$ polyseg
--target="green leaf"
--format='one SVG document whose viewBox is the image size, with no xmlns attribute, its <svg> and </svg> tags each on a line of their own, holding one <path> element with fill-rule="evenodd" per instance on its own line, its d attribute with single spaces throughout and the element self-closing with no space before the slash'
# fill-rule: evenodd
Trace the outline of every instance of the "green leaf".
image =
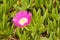
<svg viewBox="0 0 60 40">
<path fill-rule="evenodd" d="M 48 38 L 44 37 L 40 37 L 40 40 L 48 40 Z"/>
<path fill-rule="evenodd" d="M 56 33 L 59 38 L 60 33 L 59 32 L 59 26 L 56 31 L 58 31 Z"/>
<path fill-rule="evenodd" d="M 40 0 L 35 0 L 35 4 L 37 8 L 40 7 Z"/>
<path fill-rule="evenodd" d="M 2 4 L 0 7 L 0 23 L 2 20 L 2 14 L 3 16 L 2 11 Z"/>
<path fill-rule="evenodd" d="M 60 29 L 60 17 L 58 17 L 58 26 Z"/>
<path fill-rule="evenodd" d="M 5 27 L 5 23 L 6 25 L 5 21 L 6 23 L 5 19 L 6 20 L 5 18 L 5 14 L 3 14 L 3 27 Z"/>
<path fill-rule="evenodd" d="M 50 32 L 50 35 L 49 40 L 53 40 L 54 32 Z"/>
<path fill-rule="evenodd" d="M 51 20 L 48 20 L 48 29 L 49 31 L 53 31 L 54 29 L 54 28 L 53 24 Z"/>
<path fill-rule="evenodd" d="M 42 24 L 38 31 L 39 31 L 39 34 L 44 33 L 46 30 L 45 26 Z"/>
</svg>

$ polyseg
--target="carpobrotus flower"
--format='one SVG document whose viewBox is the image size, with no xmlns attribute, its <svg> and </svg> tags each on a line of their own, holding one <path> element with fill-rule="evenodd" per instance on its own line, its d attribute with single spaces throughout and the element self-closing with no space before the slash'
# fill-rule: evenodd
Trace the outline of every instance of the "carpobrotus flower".
<svg viewBox="0 0 60 40">
<path fill-rule="evenodd" d="M 13 16 L 13 21 L 14 25 L 20 27 L 21 28 L 30 24 L 32 15 L 31 12 L 25 11 L 22 11 L 18 12 L 15 16 L 14 18 Z"/>
</svg>

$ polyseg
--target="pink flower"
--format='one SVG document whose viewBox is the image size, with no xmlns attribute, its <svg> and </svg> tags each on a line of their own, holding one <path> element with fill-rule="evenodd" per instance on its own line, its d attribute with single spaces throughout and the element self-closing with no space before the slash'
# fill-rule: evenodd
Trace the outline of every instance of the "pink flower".
<svg viewBox="0 0 60 40">
<path fill-rule="evenodd" d="M 13 21 L 14 25 L 20 27 L 21 28 L 30 24 L 32 16 L 32 14 L 30 12 L 26 11 L 19 11 L 15 16 L 14 18 L 13 16 Z"/>
</svg>

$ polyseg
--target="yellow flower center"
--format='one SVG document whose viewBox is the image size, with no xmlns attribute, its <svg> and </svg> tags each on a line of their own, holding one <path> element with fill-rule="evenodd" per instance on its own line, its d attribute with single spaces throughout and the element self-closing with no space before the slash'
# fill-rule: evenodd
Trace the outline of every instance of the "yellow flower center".
<svg viewBox="0 0 60 40">
<path fill-rule="evenodd" d="M 19 24 L 23 25 L 27 22 L 28 22 L 27 18 L 22 18 L 19 20 Z"/>
</svg>

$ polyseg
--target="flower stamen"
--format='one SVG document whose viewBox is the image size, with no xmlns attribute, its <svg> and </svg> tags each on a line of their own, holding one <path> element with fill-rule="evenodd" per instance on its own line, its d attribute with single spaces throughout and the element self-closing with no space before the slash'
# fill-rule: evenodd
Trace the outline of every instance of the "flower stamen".
<svg viewBox="0 0 60 40">
<path fill-rule="evenodd" d="M 22 18 L 19 20 L 19 24 L 23 25 L 27 22 L 28 22 L 27 18 Z"/>
</svg>

